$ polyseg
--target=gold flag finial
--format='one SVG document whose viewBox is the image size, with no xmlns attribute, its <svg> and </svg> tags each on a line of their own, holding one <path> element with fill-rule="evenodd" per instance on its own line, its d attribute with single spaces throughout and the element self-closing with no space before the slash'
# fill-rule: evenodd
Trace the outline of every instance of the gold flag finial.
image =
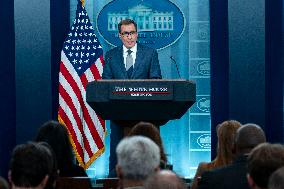
<svg viewBox="0 0 284 189">
<path fill-rule="evenodd" d="M 83 8 L 85 5 L 85 0 L 81 0 Z"/>
</svg>

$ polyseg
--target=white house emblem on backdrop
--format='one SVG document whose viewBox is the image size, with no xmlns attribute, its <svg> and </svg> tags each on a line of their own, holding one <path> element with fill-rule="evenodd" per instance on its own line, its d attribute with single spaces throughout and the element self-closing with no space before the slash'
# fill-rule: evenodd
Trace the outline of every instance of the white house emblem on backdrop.
<svg viewBox="0 0 284 189">
<path fill-rule="evenodd" d="M 173 31 L 173 25 L 174 19 L 173 12 L 160 12 L 156 10 L 154 10 L 150 7 L 141 4 L 136 6 L 129 8 L 127 12 L 109 12 L 108 15 L 108 31 L 117 31 L 117 26 L 119 22 L 123 19 L 128 18 L 135 20 L 137 24 L 138 30 L 139 32 L 150 31 Z"/>
<path fill-rule="evenodd" d="M 210 148 L 211 148 L 211 134 L 204 134 L 200 135 L 197 139 L 197 141 L 198 145 L 202 148 L 207 148 L 205 149 Z"/>
<path fill-rule="evenodd" d="M 114 0 L 104 6 L 102 10 L 98 13 L 97 22 L 98 31 L 107 42 L 114 46 L 122 45 L 118 35 L 118 31 L 117 27 L 119 22 L 124 19 L 128 18 L 133 19 L 137 23 L 138 35 L 138 42 L 157 49 L 162 49 L 173 44 L 179 39 L 183 32 L 185 27 L 185 20 L 183 15 L 179 8 L 173 3 L 168 0 L 161 0 L 157 1 L 147 0 L 140 1 L 118 0 Z"/>
</svg>

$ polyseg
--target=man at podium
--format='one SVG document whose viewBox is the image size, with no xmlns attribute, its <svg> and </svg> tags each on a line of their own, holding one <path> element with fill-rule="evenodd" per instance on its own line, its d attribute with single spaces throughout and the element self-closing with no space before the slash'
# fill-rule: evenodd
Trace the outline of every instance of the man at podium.
<svg viewBox="0 0 284 189">
<path fill-rule="evenodd" d="M 105 63 L 102 76 L 102 79 L 162 79 L 158 55 L 156 50 L 142 45 L 137 42 L 138 35 L 137 30 L 137 25 L 132 19 L 126 19 L 121 21 L 118 25 L 119 38 L 121 39 L 123 45 L 114 48 L 106 52 L 105 59 Z M 115 166 L 117 161 L 115 153 L 116 146 L 123 137 L 123 128 L 117 126 L 111 121 L 110 128 L 111 126 L 110 145 L 109 172 L 109 177 L 115 176 Z"/>
</svg>

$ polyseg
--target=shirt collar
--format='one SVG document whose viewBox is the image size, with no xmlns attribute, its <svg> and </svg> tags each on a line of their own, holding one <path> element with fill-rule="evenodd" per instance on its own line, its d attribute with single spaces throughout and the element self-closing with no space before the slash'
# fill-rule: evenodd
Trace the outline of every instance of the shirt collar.
<svg viewBox="0 0 284 189">
<path fill-rule="evenodd" d="M 137 43 L 131 48 L 130 49 L 134 54 L 136 54 L 137 50 Z M 126 54 L 127 54 L 127 52 L 128 48 L 126 48 L 123 44 L 123 53 Z"/>
</svg>

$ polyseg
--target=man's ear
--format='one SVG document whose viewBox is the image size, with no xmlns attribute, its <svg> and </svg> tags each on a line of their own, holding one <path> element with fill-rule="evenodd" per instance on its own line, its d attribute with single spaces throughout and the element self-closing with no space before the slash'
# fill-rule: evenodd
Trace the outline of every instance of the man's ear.
<svg viewBox="0 0 284 189">
<path fill-rule="evenodd" d="M 247 175 L 247 180 L 249 185 L 251 189 L 253 189 L 257 186 L 256 185 L 252 177 L 248 174 Z"/>
<path fill-rule="evenodd" d="M 121 172 L 121 167 L 118 165 L 116 165 L 116 170 L 117 176 L 120 180 L 121 179 L 123 178 L 122 170 Z"/>
<path fill-rule="evenodd" d="M 40 184 L 39 183 L 40 188 L 45 188 L 46 185 L 48 181 L 49 177 L 47 174 L 43 179 Z"/>
<path fill-rule="evenodd" d="M 232 146 L 232 153 L 235 154 L 236 154 L 237 150 L 237 147 L 235 142 Z"/>
<path fill-rule="evenodd" d="M 160 167 L 159 166 L 154 169 L 155 172 L 159 172 L 160 171 Z"/>
<path fill-rule="evenodd" d="M 12 183 L 12 174 L 11 170 L 9 170 L 8 175 L 8 179 L 9 183 L 13 184 Z"/>
<path fill-rule="evenodd" d="M 116 171 L 118 179 L 118 187 L 116 187 L 120 189 L 124 188 L 123 183 L 123 174 L 120 166 L 118 165 L 116 165 Z"/>
</svg>

